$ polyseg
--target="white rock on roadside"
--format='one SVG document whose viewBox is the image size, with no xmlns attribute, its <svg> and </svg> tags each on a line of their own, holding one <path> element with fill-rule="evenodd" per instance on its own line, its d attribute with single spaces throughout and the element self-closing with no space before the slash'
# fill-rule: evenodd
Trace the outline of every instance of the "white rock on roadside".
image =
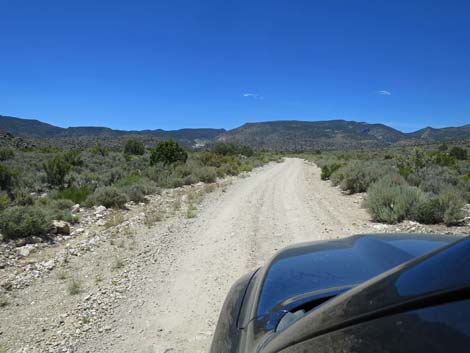
<svg viewBox="0 0 470 353">
<path fill-rule="evenodd" d="M 106 224 L 106 220 L 102 219 L 99 219 L 96 223 L 96 225 L 100 226 L 104 226 Z"/>
<path fill-rule="evenodd" d="M 74 230 L 71 234 L 72 235 L 77 235 L 83 233 L 85 231 L 84 228 L 78 228 Z"/>
<path fill-rule="evenodd" d="M 51 270 L 55 267 L 55 262 L 52 258 L 51 260 L 43 262 L 42 265 L 45 268 L 50 271 Z"/>
<path fill-rule="evenodd" d="M 25 257 L 29 256 L 29 255 L 34 248 L 33 246 L 28 244 L 28 245 L 23 246 L 19 248 L 17 248 L 17 252 L 19 256 Z"/>
<path fill-rule="evenodd" d="M 95 209 L 95 214 L 101 214 L 107 210 L 107 208 L 106 207 L 101 205 L 102 206 L 97 206 Z"/>
</svg>

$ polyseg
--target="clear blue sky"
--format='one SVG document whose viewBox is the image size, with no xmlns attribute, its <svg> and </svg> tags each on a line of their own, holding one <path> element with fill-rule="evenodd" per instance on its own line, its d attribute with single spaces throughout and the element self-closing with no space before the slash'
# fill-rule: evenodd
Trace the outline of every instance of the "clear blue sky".
<svg viewBox="0 0 470 353">
<path fill-rule="evenodd" d="M 312 120 L 342 119 L 384 123 L 405 131 L 413 130 L 429 125 L 437 127 L 470 123 L 470 1 L 358 0 L 248 1 L 180 1 L 28 0 L 0 0 L 0 114 L 37 119 L 60 126 L 96 125 L 125 129 L 200 127 L 217 127 L 232 128 L 249 121 L 297 119 Z"/>
</svg>

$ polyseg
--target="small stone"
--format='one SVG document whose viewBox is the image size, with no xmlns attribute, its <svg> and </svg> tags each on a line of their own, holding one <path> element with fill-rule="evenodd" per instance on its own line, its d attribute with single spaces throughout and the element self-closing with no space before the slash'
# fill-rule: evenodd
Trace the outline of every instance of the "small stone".
<svg viewBox="0 0 470 353">
<path fill-rule="evenodd" d="M 53 223 L 53 228 L 52 232 L 55 234 L 66 234 L 66 235 L 70 234 L 70 225 L 69 223 L 64 221 L 54 220 Z"/>
<path fill-rule="evenodd" d="M 32 236 L 31 239 L 32 242 L 36 244 L 41 243 L 45 240 L 44 239 L 38 236 Z"/>
<path fill-rule="evenodd" d="M 98 222 L 97 220 L 96 225 L 100 226 L 104 226 L 106 224 L 106 220 L 102 219 L 98 220 Z"/>
<path fill-rule="evenodd" d="M 95 214 L 100 214 L 106 211 L 107 209 L 106 207 L 101 205 L 102 206 L 97 206 L 95 209 Z"/>
<path fill-rule="evenodd" d="M 72 235 L 80 234 L 84 232 L 84 228 L 79 228 L 75 229 L 72 233 Z"/>
<path fill-rule="evenodd" d="M 26 245 L 19 248 L 17 248 L 17 252 L 19 256 L 25 257 L 29 256 L 33 248 L 31 245 Z"/>
<path fill-rule="evenodd" d="M 71 209 L 71 213 L 75 214 L 80 212 L 80 204 L 76 204 L 72 206 Z"/>
<path fill-rule="evenodd" d="M 51 260 L 44 262 L 42 264 L 46 269 L 50 271 L 51 270 L 55 267 L 55 262 L 52 258 Z"/>
</svg>

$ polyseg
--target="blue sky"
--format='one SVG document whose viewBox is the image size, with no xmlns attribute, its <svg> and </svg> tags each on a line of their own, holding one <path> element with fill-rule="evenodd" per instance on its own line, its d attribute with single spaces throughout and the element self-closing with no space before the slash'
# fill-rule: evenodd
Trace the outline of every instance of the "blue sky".
<svg viewBox="0 0 470 353">
<path fill-rule="evenodd" d="M 60 126 L 96 125 L 124 129 L 203 127 L 232 128 L 250 121 L 277 120 L 315 120 L 342 119 L 384 123 L 408 132 L 429 125 L 437 127 L 470 124 L 470 1 L 400 1 L 362 0 L 216 1 L 144 1 L 0 0 L 0 114 L 37 119 Z"/>
</svg>

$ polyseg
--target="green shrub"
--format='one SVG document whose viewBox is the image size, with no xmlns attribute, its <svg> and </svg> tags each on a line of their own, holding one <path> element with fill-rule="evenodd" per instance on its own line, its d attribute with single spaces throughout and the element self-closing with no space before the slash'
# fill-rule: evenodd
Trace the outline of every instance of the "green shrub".
<svg viewBox="0 0 470 353">
<path fill-rule="evenodd" d="M 195 175 L 191 174 L 183 178 L 183 181 L 184 185 L 191 185 L 197 183 L 199 180 Z"/>
<path fill-rule="evenodd" d="M 52 199 L 65 199 L 73 201 L 76 204 L 83 204 L 87 198 L 92 192 L 88 187 L 76 187 L 72 186 L 72 187 L 65 188 L 60 190 L 55 190 L 49 194 Z"/>
<path fill-rule="evenodd" d="M 11 148 L 0 148 L 0 161 L 5 161 L 14 158 L 15 153 L 14 152 Z"/>
<path fill-rule="evenodd" d="M 71 223 L 77 222 L 77 217 L 71 214 L 71 208 L 74 204 L 74 202 L 70 200 L 66 199 L 55 199 L 41 198 L 36 201 L 36 207 L 40 207 L 49 222 L 53 220 L 62 220 Z"/>
<path fill-rule="evenodd" d="M 64 158 L 66 162 L 75 167 L 80 167 L 84 165 L 84 162 L 81 155 L 80 151 L 79 151 L 75 149 L 70 149 L 72 150 L 68 150 L 64 155 Z"/>
<path fill-rule="evenodd" d="M 172 188 L 176 188 L 181 187 L 184 185 L 185 185 L 184 179 L 180 177 L 170 176 L 166 181 L 164 185 L 165 187 Z"/>
<path fill-rule="evenodd" d="M 330 170 L 327 164 L 326 164 L 321 167 L 321 180 L 328 180 L 330 178 L 331 174 Z"/>
<path fill-rule="evenodd" d="M 330 164 L 324 164 L 321 169 L 321 178 L 322 180 L 326 180 L 330 179 L 331 175 L 337 171 L 341 166 L 341 164 L 337 163 L 334 163 Z"/>
<path fill-rule="evenodd" d="M 430 159 L 422 149 L 418 148 L 414 148 L 411 154 L 410 162 L 411 162 L 415 170 L 422 168 L 429 164 L 430 160 Z"/>
<path fill-rule="evenodd" d="M 450 156 L 458 160 L 467 160 L 468 158 L 468 154 L 467 150 L 461 147 L 455 146 L 454 148 L 453 146 L 449 153 Z"/>
<path fill-rule="evenodd" d="M 141 186 L 139 185 L 134 185 L 130 187 L 129 187 L 126 193 L 127 193 L 127 197 L 130 201 L 139 202 L 144 202 L 146 201 L 144 192 L 143 191 Z"/>
<path fill-rule="evenodd" d="M 158 189 L 154 182 L 145 177 L 138 175 L 131 175 L 124 178 L 115 183 L 114 186 L 119 188 L 123 190 L 127 195 L 128 199 L 135 202 L 143 202 L 146 200 L 144 196 L 150 194 L 157 193 Z"/>
<path fill-rule="evenodd" d="M 365 204 L 374 221 L 387 223 L 391 224 L 403 221 L 405 219 L 415 219 L 418 206 L 424 200 L 424 195 L 418 188 L 405 185 L 393 185 L 386 181 L 380 181 L 373 184 L 369 187 Z"/>
<path fill-rule="evenodd" d="M 0 211 L 1 211 L 7 208 L 9 205 L 11 201 L 7 193 L 5 192 L 0 192 Z"/>
<path fill-rule="evenodd" d="M 207 183 L 212 183 L 216 181 L 217 177 L 216 169 L 213 167 L 202 167 L 204 168 L 200 168 L 195 171 L 195 174 L 198 180 Z"/>
<path fill-rule="evenodd" d="M 72 213 L 68 210 L 52 208 L 47 208 L 44 210 L 48 220 L 52 221 L 53 220 L 60 220 L 65 221 L 70 223 L 74 223 L 78 221 L 78 217 L 71 214 Z"/>
<path fill-rule="evenodd" d="M 120 179 L 115 183 L 114 182 L 114 186 L 121 188 L 124 188 L 129 187 L 133 185 L 141 183 L 143 177 L 139 175 L 134 175 L 136 174 L 132 175 L 129 175 L 125 177 Z"/>
<path fill-rule="evenodd" d="M 241 163 L 239 170 L 240 168 L 240 172 L 249 172 L 253 170 L 253 166 L 252 166 L 248 164 L 243 163 L 242 165 Z"/>
<path fill-rule="evenodd" d="M 44 211 L 40 208 L 32 206 L 15 206 L 4 210 L 0 215 L 0 229 L 3 235 L 8 239 L 16 239 L 31 236 L 41 236 L 47 233 L 51 225 Z"/>
<path fill-rule="evenodd" d="M 217 170 L 217 174 L 222 177 L 222 176 L 229 175 L 234 176 L 239 174 L 240 172 L 239 166 L 237 164 L 231 163 L 223 163 Z"/>
<path fill-rule="evenodd" d="M 438 149 L 439 151 L 444 152 L 448 150 L 448 145 L 444 143 L 442 144 L 438 147 Z"/>
<path fill-rule="evenodd" d="M 222 164 L 221 156 L 211 151 L 206 151 L 199 154 L 198 157 L 202 164 L 207 166 L 220 167 Z"/>
<path fill-rule="evenodd" d="M 418 186 L 420 187 L 420 189 L 426 192 L 431 192 L 435 194 L 439 194 L 442 189 L 448 186 L 455 186 L 459 184 L 460 180 L 458 173 L 453 169 L 437 165 L 432 165 L 420 169 L 413 173 L 414 174 L 409 175 L 408 180 L 411 185 Z"/>
<path fill-rule="evenodd" d="M 365 192 L 370 185 L 386 175 L 397 174 L 397 171 L 393 169 L 390 165 L 374 161 L 368 162 L 370 161 L 354 161 L 341 168 L 342 176 L 342 180 L 340 186 L 342 190 L 348 191 L 351 193 Z"/>
<path fill-rule="evenodd" d="M 414 171 L 414 169 L 409 165 L 403 164 L 398 166 L 398 171 L 401 176 L 405 178 L 408 178 Z"/>
<path fill-rule="evenodd" d="M 219 142 L 214 145 L 213 149 L 214 153 L 221 155 L 234 155 L 238 154 L 238 150 L 237 145 L 229 143 Z"/>
<path fill-rule="evenodd" d="M 115 187 L 103 187 L 97 189 L 93 194 L 88 197 L 86 203 L 89 205 L 102 205 L 109 208 L 111 207 L 116 208 L 123 208 L 127 200 L 126 195 L 122 191 Z"/>
<path fill-rule="evenodd" d="M 214 145 L 213 150 L 215 154 L 227 156 L 228 155 L 242 155 L 247 157 L 251 157 L 255 154 L 252 148 L 248 146 L 242 145 L 238 145 L 230 143 L 219 142 Z"/>
<path fill-rule="evenodd" d="M 126 176 L 126 174 L 122 167 L 113 167 L 102 175 L 103 184 L 108 186 L 113 184 L 117 182 Z"/>
<path fill-rule="evenodd" d="M 124 149 L 124 153 L 127 155 L 144 155 L 145 153 L 145 147 L 143 143 L 134 139 L 129 139 L 126 143 Z"/>
<path fill-rule="evenodd" d="M 438 197 L 432 195 L 427 197 L 421 202 L 417 205 L 416 214 L 416 221 L 425 224 L 435 224 L 443 222 L 444 212 L 443 206 Z"/>
<path fill-rule="evenodd" d="M 24 206 L 33 205 L 34 203 L 34 199 L 29 192 L 23 189 L 19 189 L 21 190 L 16 190 L 14 194 L 14 203 L 19 206 Z"/>
<path fill-rule="evenodd" d="M 178 162 L 186 162 L 188 155 L 186 151 L 176 141 L 171 140 L 159 142 L 153 150 L 150 157 L 150 164 L 155 165 L 159 163 L 166 165 L 172 164 Z"/>
<path fill-rule="evenodd" d="M 331 182 L 334 186 L 337 186 L 341 184 L 344 179 L 345 176 L 343 172 L 344 168 L 340 168 L 335 172 L 331 174 L 329 178 Z"/>
<path fill-rule="evenodd" d="M 238 147 L 238 153 L 243 156 L 247 157 L 251 157 L 255 154 L 253 149 L 251 147 L 244 145 L 242 145 Z"/>
<path fill-rule="evenodd" d="M 464 205 L 464 202 L 460 194 L 457 189 L 453 188 L 445 188 L 439 195 L 439 200 L 443 210 L 443 220 L 446 225 L 451 225 L 457 223 L 463 219 L 464 215 L 463 209 Z"/>
<path fill-rule="evenodd" d="M 392 187 L 393 186 L 408 185 L 405 179 L 400 175 L 396 173 L 390 173 L 392 174 L 387 174 L 380 178 L 379 183 L 385 187 L 386 186 Z"/>
<path fill-rule="evenodd" d="M 53 199 L 55 200 L 50 200 L 48 203 L 48 205 L 52 208 L 63 210 L 66 210 L 71 209 L 71 208 L 74 204 L 74 202 L 68 199 Z"/>
<path fill-rule="evenodd" d="M 47 181 L 50 185 L 59 186 L 63 186 L 64 184 L 65 178 L 72 166 L 67 162 L 63 154 L 58 154 L 44 163 L 43 168 L 46 174 Z"/>
<path fill-rule="evenodd" d="M 91 153 L 95 155 L 101 155 L 99 156 L 106 157 L 109 153 L 109 149 L 105 146 L 104 146 L 99 142 L 97 142 L 91 149 Z"/>
<path fill-rule="evenodd" d="M 16 180 L 17 174 L 2 163 L 0 163 L 0 189 L 7 191 L 11 191 L 15 184 Z"/>
</svg>

